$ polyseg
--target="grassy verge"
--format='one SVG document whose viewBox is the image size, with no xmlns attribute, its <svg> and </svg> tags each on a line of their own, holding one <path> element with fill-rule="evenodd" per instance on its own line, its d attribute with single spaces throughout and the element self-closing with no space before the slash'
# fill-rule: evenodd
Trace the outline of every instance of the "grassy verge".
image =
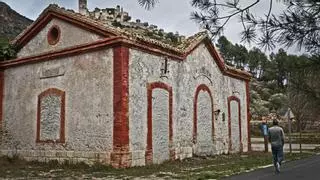
<svg viewBox="0 0 320 180">
<path fill-rule="evenodd" d="M 0 178 L 72 178 L 76 179 L 93 178 L 104 178 L 127 179 L 132 179 L 138 177 L 148 179 L 152 178 L 173 179 L 218 179 L 225 176 L 255 169 L 260 166 L 263 166 L 271 163 L 271 153 L 253 152 L 250 153 L 230 155 L 224 155 L 202 158 L 204 157 L 195 157 L 179 161 L 167 162 L 160 165 L 154 165 L 143 167 L 138 167 L 123 169 L 114 169 L 110 167 L 99 164 L 91 166 L 82 163 L 78 164 L 70 164 L 68 163 L 60 164 L 55 161 L 52 161 L 48 163 L 28 162 L 16 158 L 0 157 Z M 302 154 L 286 154 L 286 161 L 290 161 L 307 157 L 312 155 L 309 153 L 304 153 Z"/>
</svg>

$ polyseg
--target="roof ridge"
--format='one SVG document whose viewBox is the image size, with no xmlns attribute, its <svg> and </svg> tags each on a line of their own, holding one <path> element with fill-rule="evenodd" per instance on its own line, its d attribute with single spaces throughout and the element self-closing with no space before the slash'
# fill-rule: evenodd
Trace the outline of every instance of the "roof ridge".
<svg viewBox="0 0 320 180">
<path fill-rule="evenodd" d="M 207 31 L 201 31 L 193 35 L 186 38 L 182 39 L 179 43 L 175 44 L 169 40 L 167 42 L 168 37 L 161 37 L 164 38 L 160 40 L 155 36 L 151 37 L 147 35 L 150 34 L 156 35 L 155 32 L 161 33 L 163 32 L 159 30 L 152 31 L 149 29 L 141 31 L 135 30 L 138 28 L 143 29 L 138 26 L 134 28 L 126 27 L 126 23 L 122 24 L 121 23 L 116 26 L 114 24 L 104 21 L 76 12 L 73 10 L 63 8 L 56 4 L 51 4 L 46 8 L 44 9 L 37 19 L 20 34 L 11 42 L 14 43 L 19 43 L 19 40 L 29 32 L 31 28 L 37 25 L 42 19 L 42 17 L 46 16 L 50 12 L 56 13 L 60 15 L 64 16 L 82 23 L 93 26 L 98 29 L 107 33 L 112 34 L 117 37 L 122 37 L 131 41 L 136 42 L 142 42 L 149 43 L 162 48 L 172 51 L 181 55 L 186 55 L 201 43 L 204 39 L 209 38 Z M 244 74 L 248 75 L 249 73 L 241 70 L 230 67 L 225 64 L 224 68 L 231 71 L 231 72 Z M 171 31 L 166 35 L 174 35 Z M 218 53 L 219 59 L 223 60 L 220 56 Z"/>
<path fill-rule="evenodd" d="M 149 34 L 148 29 L 143 29 L 143 28 L 139 26 L 135 26 L 134 28 L 129 28 L 125 29 L 126 24 L 118 24 L 118 26 L 122 26 L 125 28 L 117 27 L 113 25 L 112 26 L 112 22 L 104 21 L 88 16 L 79 13 L 72 10 L 69 10 L 62 7 L 60 7 L 56 4 L 50 4 L 44 11 L 44 13 L 47 9 L 47 11 L 51 10 L 71 16 L 75 18 L 80 18 L 77 20 L 84 21 L 85 21 L 89 23 L 96 24 L 100 26 L 99 28 L 102 28 L 107 31 L 110 31 L 115 34 L 135 41 L 138 40 L 145 41 L 156 45 L 159 46 L 182 53 L 184 53 L 188 51 L 190 45 L 194 44 L 193 43 L 197 44 L 199 41 L 196 40 L 202 40 L 206 35 L 207 37 L 207 33 L 206 31 L 202 31 L 195 34 L 186 38 L 183 40 L 177 45 L 173 45 L 172 43 L 168 42 L 164 42 L 165 39 L 160 40 L 153 38 L 148 38 L 148 36 L 143 34 L 136 31 L 131 31 L 128 29 L 139 29 L 144 30 L 147 32 L 143 32 Z M 169 32 L 165 34 L 167 34 L 174 33 L 170 32 Z M 155 36 L 155 32 L 151 32 L 149 33 L 154 33 Z M 129 22 L 127 23 L 131 23 L 133 22 Z M 161 28 L 159 31 L 162 30 Z M 116 23 L 118 22 L 113 22 Z"/>
<path fill-rule="evenodd" d="M 98 28 L 116 35 L 116 36 L 120 36 L 136 41 L 145 41 L 156 45 L 165 48 L 181 53 L 185 53 L 193 43 L 197 44 L 201 38 L 200 37 L 207 33 L 203 31 L 195 34 L 184 39 L 179 42 L 181 43 L 174 44 L 167 36 L 162 38 L 161 40 L 147 36 L 151 34 L 154 36 L 157 34 L 148 30 L 143 29 L 138 26 L 134 28 L 128 28 L 123 24 L 119 24 L 124 28 L 114 26 L 109 21 L 109 23 L 79 13 L 72 10 L 61 7 L 57 4 L 50 4 L 47 8 L 46 7 L 36 20 L 21 33 L 11 42 L 15 45 L 19 39 L 27 32 L 33 27 L 33 25 L 38 23 L 41 18 L 46 15 L 50 11 L 62 14 L 75 19 L 92 25 Z M 169 36 L 175 35 L 171 32 L 165 34 Z M 145 32 L 140 32 L 132 29 L 140 29 Z M 160 29 L 161 31 L 162 34 L 162 29 Z"/>
</svg>

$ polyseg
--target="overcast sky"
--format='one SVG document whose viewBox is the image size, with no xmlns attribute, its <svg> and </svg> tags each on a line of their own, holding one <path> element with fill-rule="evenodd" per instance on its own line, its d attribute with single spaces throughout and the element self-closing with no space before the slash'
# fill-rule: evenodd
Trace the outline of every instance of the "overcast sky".
<svg viewBox="0 0 320 180">
<path fill-rule="evenodd" d="M 198 32 L 200 29 L 197 24 L 190 19 L 191 12 L 194 11 L 190 3 L 191 0 L 160 0 L 156 7 L 150 11 L 148 11 L 138 5 L 138 0 L 87 0 L 89 10 L 93 10 L 95 7 L 104 8 L 119 5 L 123 7 L 124 11 L 127 11 L 132 18 L 132 20 L 139 19 L 143 22 L 149 22 L 149 24 L 154 24 L 168 32 L 178 32 L 183 35 L 189 36 Z M 78 0 L 4 0 L 0 0 L 8 4 L 13 9 L 19 13 L 33 20 L 35 20 L 44 9 L 50 4 L 55 3 L 62 7 L 78 11 Z M 233 19 L 228 24 L 224 33 L 225 36 L 233 43 L 241 43 L 239 33 L 241 29 L 241 25 L 238 23 L 238 19 Z M 269 0 L 262 0 L 253 10 L 256 15 L 263 15 L 267 13 L 269 4 Z M 272 13 L 278 14 L 286 7 L 277 1 L 274 1 Z M 242 0 L 243 3 L 249 3 L 256 0 Z"/>
</svg>

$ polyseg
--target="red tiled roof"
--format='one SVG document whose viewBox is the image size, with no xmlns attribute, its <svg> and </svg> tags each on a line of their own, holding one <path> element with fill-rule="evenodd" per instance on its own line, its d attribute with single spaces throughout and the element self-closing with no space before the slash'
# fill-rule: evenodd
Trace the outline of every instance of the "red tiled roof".
<svg viewBox="0 0 320 180">
<path fill-rule="evenodd" d="M 137 27 L 133 28 L 121 27 L 116 27 L 104 22 L 97 19 L 94 19 L 88 16 L 82 15 L 71 10 L 67 10 L 63 8 L 60 8 L 58 5 L 50 4 L 31 25 L 15 38 L 15 40 L 11 43 L 20 45 L 23 39 L 23 37 L 27 35 L 30 31 L 32 29 L 44 19 L 48 16 L 53 15 L 57 15 L 69 18 L 78 22 L 92 26 L 92 28 L 98 29 L 101 31 L 100 34 L 107 35 L 116 36 L 120 36 L 125 37 L 131 40 L 140 41 L 144 41 L 175 51 L 182 53 L 191 45 L 200 41 L 207 37 L 207 32 L 200 32 L 183 40 L 178 43 L 174 44 L 169 40 L 165 38 L 160 38 L 162 39 L 151 37 L 147 31 L 143 29 Z"/>
</svg>

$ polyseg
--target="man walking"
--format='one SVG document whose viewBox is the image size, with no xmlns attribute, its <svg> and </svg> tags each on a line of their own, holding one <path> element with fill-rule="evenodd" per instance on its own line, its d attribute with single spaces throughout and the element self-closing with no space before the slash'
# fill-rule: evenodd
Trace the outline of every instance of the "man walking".
<svg viewBox="0 0 320 180">
<path fill-rule="evenodd" d="M 262 116 L 262 125 L 261 123 L 260 128 L 264 138 L 265 152 L 268 152 L 268 131 L 267 118 L 264 116 Z"/>
<path fill-rule="evenodd" d="M 278 125 L 278 121 L 277 119 L 273 119 L 273 127 L 269 128 L 268 134 L 269 136 L 269 141 L 271 144 L 272 153 L 273 157 L 273 161 L 276 172 L 277 173 L 279 173 L 282 160 L 283 160 L 283 154 L 284 138 L 284 134 L 283 129 L 279 126 Z"/>
</svg>

